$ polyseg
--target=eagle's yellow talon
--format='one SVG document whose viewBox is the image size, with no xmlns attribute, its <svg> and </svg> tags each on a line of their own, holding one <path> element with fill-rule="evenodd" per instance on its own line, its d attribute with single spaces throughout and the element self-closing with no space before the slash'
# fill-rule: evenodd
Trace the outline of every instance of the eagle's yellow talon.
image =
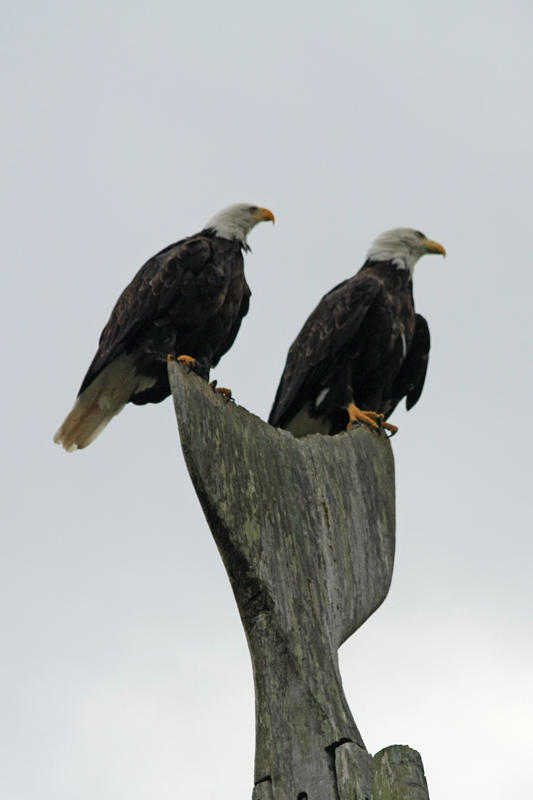
<svg viewBox="0 0 533 800">
<path fill-rule="evenodd" d="M 196 358 L 183 354 L 176 358 L 177 361 L 189 367 L 190 370 L 193 370 L 196 366 Z"/>
<path fill-rule="evenodd" d="M 382 428 L 393 431 L 394 434 L 398 429 L 394 426 L 384 421 L 384 414 L 372 411 L 359 409 L 353 402 L 346 409 L 350 418 L 347 427 L 347 431 L 351 430 L 354 422 L 362 423 L 368 425 L 370 428 L 379 432 Z"/>
<path fill-rule="evenodd" d="M 214 380 L 209 384 L 212 389 L 220 394 L 228 401 L 233 400 L 232 393 L 230 389 L 223 387 L 217 387 L 217 382 L 218 381 Z"/>
<path fill-rule="evenodd" d="M 383 429 L 390 431 L 390 433 L 389 438 L 390 438 L 398 432 L 398 427 L 387 422 L 383 421 L 381 424 Z"/>
<path fill-rule="evenodd" d="M 229 401 L 233 399 L 232 395 L 232 391 L 228 388 L 224 387 L 219 387 L 215 390 L 219 393 Z"/>
</svg>

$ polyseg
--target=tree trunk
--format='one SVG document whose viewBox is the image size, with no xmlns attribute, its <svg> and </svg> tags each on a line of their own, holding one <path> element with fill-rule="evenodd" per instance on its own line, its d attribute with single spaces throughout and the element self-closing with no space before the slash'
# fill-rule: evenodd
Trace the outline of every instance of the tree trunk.
<svg viewBox="0 0 533 800">
<path fill-rule="evenodd" d="M 231 581 L 251 653 L 256 697 L 256 743 L 254 800 L 353 800 L 365 798 L 407 800 L 412 795 L 379 789 L 380 774 L 386 775 L 386 786 L 392 785 L 390 775 L 399 769 L 397 760 L 381 757 L 376 771 L 346 702 L 338 667 L 337 649 L 386 598 L 392 575 L 394 551 L 394 466 L 389 440 L 362 427 L 334 437 L 314 435 L 301 440 L 273 427 L 225 399 L 182 365 L 169 363 L 169 374 L 184 455 L 197 493 Z"/>
</svg>

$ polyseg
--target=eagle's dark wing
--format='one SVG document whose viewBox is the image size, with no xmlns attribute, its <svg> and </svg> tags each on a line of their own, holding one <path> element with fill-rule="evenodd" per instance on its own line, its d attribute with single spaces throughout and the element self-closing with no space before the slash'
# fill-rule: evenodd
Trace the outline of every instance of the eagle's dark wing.
<svg viewBox="0 0 533 800">
<path fill-rule="evenodd" d="M 359 272 L 353 277 L 340 284 L 325 295 L 305 323 L 289 351 L 285 368 L 277 392 L 269 419 L 270 424 L 277 426 L 282 425 L 287 414 L 290 418 L 308 399 L 308 389 L 313 386 L 330 361 L 334 359 L 348 342 L 355 336 L 366 314 L 382 288 L 382 283 L 371 274 Z"/>
<path fill-rule="evenodd" d="M 415 314 L 415 327 L 411 345 L 404 361 L 393 383 L 384 416 L 388 417 L 402 398 L 406 396 L 406 406 L 407 410 L 411 409 L 417 402 L 423 390 L 428 363 L 430 347 L 430 334 L 427 322 L 423 316 Z"/>
<path fill-rule="evenodd" d="M 164 249 L 146 262 L 120 296 L 100 337 L 99 347 L 80 388 L 80 393 L 92 382 L 102 369 L 127 348 L 129 343 L 148 325 L 165 327 L 170 318 L 177 319 L 189 329 L 202 324 L 206 317 L 211 316 L 224 301 L 227 277 L 223 268 L 213 263 L 213 250 L 216 246 L 216 240 L 200 234 L 180 241 Z"/>
<path fill-rule="evenodd" d="M 216 367 L 221 357 L 230 349 L 234 342 L 239 331 L 243 319 L 249 311 L 251 291 L 245 283 L 244 292 L 237 311 L 234 315 L 234 323 L 223 340 L 221 340 L 219 349 L 213 355 L 212 366 Z"/>
</svg>

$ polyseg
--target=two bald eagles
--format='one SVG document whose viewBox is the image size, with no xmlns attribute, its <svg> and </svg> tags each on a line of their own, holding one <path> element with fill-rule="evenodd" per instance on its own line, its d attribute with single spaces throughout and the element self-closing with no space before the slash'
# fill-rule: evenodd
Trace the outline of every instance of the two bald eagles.
<svg viewBox="0 0 533 800">
<path fill-rule="evenodd" d="M 249 307 L 250 290 L 245 279 L 243 252 L 249 250 L 246 237 L 258 222 L 275 220 L 267 208 L 240 203 L 221 210 L 196 234 L 172 244 L 148 260 L 121 294 L 100 337 L 98 350 L 83 380 L 75 404 L 53 439 L 69 452 L 88 446 L 127 402 L 141 405 L 159 402 L 170 394 L 166 361 L 169 356 L 188 363 L 204 380 L 232 345 Z M 360 270 L 327 293 L 308 318 L 289 351 L 269 419 L 272 425 L 287 429 L 297 437 L 313 433 L 334 434 L 351 427 L 355 422 L 394 433 L 398 429 L 386 421 L 404 396 L 408 410 L 418 401 L 424 384 L 430 347 L 429 329 L 426 320 L 415 312 L 412 286 L 414 265 L 423 254 L 446 254 L 443 246 L 411 228 L 398 228 L 383 233 L 374 241 Z"/>
</svg>

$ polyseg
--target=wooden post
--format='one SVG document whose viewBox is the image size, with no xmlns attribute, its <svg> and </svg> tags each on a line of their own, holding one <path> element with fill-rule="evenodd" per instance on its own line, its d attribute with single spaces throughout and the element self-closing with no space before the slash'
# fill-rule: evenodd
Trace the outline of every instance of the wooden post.
<svg viewBox="0 0 533 800">
<path fill-rule="evenodd" d="M 232 584 L 251 653 L 256 697 L 256 743 L 254 800 L 387 800 L 424 800 L 425 795 L 402 793 L 394 777 L 410 758 L 423 771 L 417 752 L 403 747 L 400 761 L 380 755 L 377 771 L 348 708 L 338 668 L 337 648 L 367 619 L 386 597 L 392 576 L 394 549 L 394 464 L 389 440 L 361 427 L 335 437 L 315 436 L 299 439 L 272 427 L 213 391 L 207 383 L 177 363 L 169 363 L 169 373 L 183 450 L 190 475 Z M 380 773 L 387 777 L 382 792 Z"/>
</svg>

